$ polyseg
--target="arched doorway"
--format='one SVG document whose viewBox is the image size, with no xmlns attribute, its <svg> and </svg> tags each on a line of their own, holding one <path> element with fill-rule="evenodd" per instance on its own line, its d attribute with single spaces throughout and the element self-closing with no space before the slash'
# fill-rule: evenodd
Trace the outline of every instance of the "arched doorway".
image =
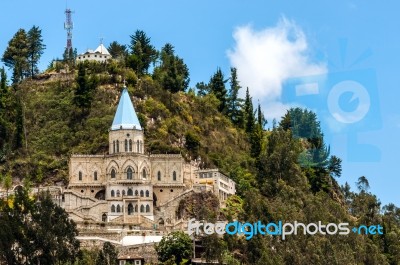
<svg viewBox="0 0 400 265">
<path fill-rule="evenodd" d="M 129 203 L 128 206 L 128 215 L 132 215 L 134 211 L 134 209 L 132 203 Z"/>
<path fill-rule="evenodd" d="M 102 222 L 106 222 L 107 220 L 107 214 L 104 213 L 102 216 Z"/>
<path fill-rule="evenodd" d="M 95 196 L 96 199 L 101 200 L 105 200 L 105 190 L 101 190 L 97 192 Z"/>
</svg>

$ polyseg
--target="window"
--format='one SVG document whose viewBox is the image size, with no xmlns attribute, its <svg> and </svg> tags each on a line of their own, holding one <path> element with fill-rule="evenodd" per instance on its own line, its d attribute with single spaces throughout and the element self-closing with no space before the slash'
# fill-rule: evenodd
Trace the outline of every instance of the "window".
<svg viewBox="0 0 400 265">
<path fill-rule="evenodd" d="M 113 142 L 113 153 L 117 152 L 116 151 L 116 144 L 114 140 Z"/>
<path fill-rule="evenodd" d="M 140 212 L 144 212 L 145 208 L 144 205 L 141 205 L 140 208 Z"/>
<path fill-rule="evenodd" d="M 120 197 L 120 191 L 118 189 L 116 192 L 116 196 L 119 197 Z"/>
<path fill-rule="evenodd" d="M 146 179 L 147 177 L 146 171 L 144 168 L 142 171 L 142 175 L 143 179 Z"/>
<path fill-rule="evenodd" d="M 161 173 L 162 172 L 158 171 L 157 176 L 158 181 L 161 181 Z"/>
<path fill-rule="evenodd" d="M 139 144 L 139 140 L 137 140 L 137 153 L 141 152 L 140 151 L 140 149 L 138 148 L 140 148 Z"/>
<path fill-rule="evenodd" d="M 112 205 L 111 208 L 111 212 L 115 212 L 115 205 Z"/>
<path fill-rule="evenodd" d="M 134 207 L 133 207 L 132 203 L 129 203 L 128 206 L 128 215 L 131 215 L 133 212 Z"/>
<path fill-rule="evenodd" d="M 131 188 L 129 188 L 127 194 L 129 196 L 133 196 L 133 192 Z"/>
<path fill-rule="evenodd" d="M 115 169 L 112 169 L 111 172 L 111 178 L 115 178 L 116 177 L 116 173 Z"/>
<path fill-rule="evenodd" d="M 135 190 L 135 196 L 138 196 L 138 190 Z"/>
<path fill-rule="evenodd" d="M 146 212 L 150 212 L 150 206 L 148 205 L 146 205 Z"/>
<path fill-rule="evenodd" d="M 116 152 L 119 153 L 119 140 L 117 140 L 116 143 Z"/>
<path fill-rule="evenodd" d="M 149 191 L 147 189 L 145 193 L 147 198 L 148 196 L 149 198 Z"/>
<path fill-rule="evenodd" d="M 94 174 L 94 180 L 97 181 L 97 171 L 95 171 Z"/>
<path fill-rule="evenodd" d="M 141 140 L 140 143 L 140 153 L 143 153 L 143 144 Z"/>
<path fill-rule="evenodd" d="M 125 152 L 129 151 L 128 150 L 128 141 L 129 140 L 125 139 Z"/>
<path fill-rule="evenodd" d="M 121 212 L 121 208 L 120 205 L 117 205 L 117 209 L 116 210 L 117 212 Z"/>
<path fill-rule="evenodd" d="M 129 152 L 132 152 L 132 141 L 130 138 L 129 143 Z"/>
<path fill-rule="evenodd" d="M 131 168 L 129 167 L 127 170 L 127 179 L 131 180 L 133 177 L 133 172 Z"/>
<path fill-rule="evenodd" d="M 138 212 L 138 205 L 135 205 L 135 212 Z"/>
<path fill-rule="evenodd" d="M 96 57 L 97 57 L 97 55 L 93 55 Z"/>
<path fill-rule="evenodd" d="M 176 181 L 176 177 L 177 179 L 176 175 L 176 171 L 173 171 L 173 181 Z"/>
<path fill-rule="evenodd" d="M 125 196 L 126 194 L 125 190 L 122 190 L 122 196 Z"/>
<path fill-rule="evenodd" d="M 140 192 L 140 196 L 143 197 L 144 197 L 144 193 L 142 189 Z"/>
<path fill-rule="evenodd" d="M 115 191 L 113 190 L 111 190 L 111 197 L 115 197 Z"/>
<path fill-rule="evenodd" d="M 80 170 L 78 174 L 79 181 L 82 181 L 82 173 Z"/>
</svg>

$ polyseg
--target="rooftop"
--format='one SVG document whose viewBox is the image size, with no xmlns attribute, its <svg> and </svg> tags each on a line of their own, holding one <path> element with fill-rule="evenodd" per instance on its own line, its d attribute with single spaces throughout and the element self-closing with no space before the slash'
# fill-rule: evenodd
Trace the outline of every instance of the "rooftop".
<svg viewBox="0 0 400 265">
<path fill-rule="evenodd" d="M 133 105 L 128 92 L 126 88 L 124 88 L 122 92 L 114 119 L 110 130 L 131 129 L 142 130 L 142 128 L 139 121 Z"/>
</svg>

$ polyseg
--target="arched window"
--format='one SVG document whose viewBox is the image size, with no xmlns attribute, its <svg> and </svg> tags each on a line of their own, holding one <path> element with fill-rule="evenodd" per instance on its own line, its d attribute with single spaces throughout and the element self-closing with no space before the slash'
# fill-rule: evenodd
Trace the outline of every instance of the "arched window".
<svg viewBox="0 0 400 265">
<path fill-rule="evenodd" d="M 111 212 L 115 212 L 115 205 L 112 205 L 111 208 Z"/>
<path fill-rule="evenodd" d="M 102 216 L 102 222 L 106 222 L 107 220 L 107 214 L 104 213 Z"/>
<path fill-rule="evenodd" d="M 116 143 L 116 152 L 119 153 L 119 140 L 117 140 Z"/>
<path fill-rule="evenodd" d="M 144 212 L 145 208 L 144 205 L 141 205 L 140 208 L 140 212 Z"/>
<path fill-rule="evenodd" d="M 94 180 L 97 181 L 97 171 L 95 171 L 94 174 Z"/>
<path fill-rule="evenodd" d="M 116 192 L 116 196 L 119 197 L 120 197 L 120 191 L 118 189 Z"/>
<path fill-rule="evenodd" d="M 144 193 L 142 189 L 140 192 L 140 196 L 143 197 L 144 197 Z"/>
<path fill-rule="evenodd" d="M 138 205 L 136 203 L 135 208 L 135 212 L 138 212 Z"/>
<path fill-rule="evenodd" d="M 140 143 L 140 153 L 143 153 L 143 144 L 141 140 Z"/>
<path fill-rule="evenodd" d="M 127 170 L 127 179 L 131 180 L 133 177 L 133 170 L 129 167 Z"/>
<path fill-rule="evenodd" d="M 135 196 L 138 196 L 138 190 L 135 190 Z"/>
<path fill-rule="evenodd" d="M 147 189 L 145 193 L 147 198 L 148 196 L 149 198 L 149 191 Z"/>
<path fill-rule="evenodd" d="M 132 152 L 132 141 L 130 138 L 129 143 L 129 152 Z"/>
<path fill-rule="evenodd" d="M 113 153 L 117 152 L 116 151 L 116 144 L 114 140 L 113 142 Z"/>
<path fill-rule="evenodd" d="M 125 190 L 122 190 L 122 196 L 125 196 L 126 194 Z"/>
<path fill-rule="evenodd" d="M 150 206 L 148 205 L 146 205 L 146 212 L 150 212 Z"/>
<path fill-rule="evenodd" d="M 128 215 L 131 215 L 133 212 L 134 207 L 133 207 L 132 203 L 129 203 L 128 206 Z"/>
<path fill-rule="evenodd" d="M 158 171 L 157 176 L 158 181 L 161 181 L 161 173 L 162 172 Z"/>
<path fill-rule="evenodd" d="M 117 205 L 116 211 L 119 212 L 121 212 L 121 208 L 120 205 Z"/>
<path fill-rule="evenodd" d="M 144 179 L 148 178 L 147 177 L 147 174 L 145 168 L 143 168 L 142 173 L 143 180 Z"/>
<path fill-rule="evenodd" d="M 80 170 L 78 174 L 79 181 L 82 181 L 82 173 Z"/>
<path fill-rule="evenodd" d="M 113 190 L 111 190 L 111 197 L 115 197 L 115 191 Z"/>
<path fill-rule="evenodd" d="M 131 188 L 129 188 L 127 194 L 129 196 L 133 196 L 133 192 Z"/>
<path fill-rule="evenodd" d="M 125 139 L 125 142 L 124 149 L 126 153 L 128 150 L 128 141 L 129 140 Z"/>
<path fill-rule="evenodd" d="M 173 171 L 173 181 L 176 181 L 176 177 L 177 179 L 176 175 L 176 171 Z"/>
<path fill-rule="evenodd" d="M 137 153 L 141 152 L 140 151 L 139 139 L 138 141 L 137 139 Z"/>
<path fill-rule="evenodd" d="M 111 178 L 115 178 L 116 177 L 116 173 L 115 169 L 112 169 L 111 172 Z"/>
</svg>

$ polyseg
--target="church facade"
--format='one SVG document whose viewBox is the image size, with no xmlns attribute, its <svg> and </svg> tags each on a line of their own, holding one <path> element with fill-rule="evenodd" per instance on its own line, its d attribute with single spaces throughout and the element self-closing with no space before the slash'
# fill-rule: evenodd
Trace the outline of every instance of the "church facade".
<svg viewBox="0 0 400 265">
<path fill-rule="evenodd" d="M 122 92 L 113 122 L 109 132 L 109 153 L 104 155 L 72 155 L 69 162 L 69 185 L 63 192 L 61 206 L 66 209 L 72 219 L 78 222 L 82 221 L 105 222 L 124 224 L 131 224 L 146 227 L 167 223 L 172 225 L 177 222 L 176 211 L 180 201 L 192 192 L 199 192 L 212 191 L 219 198 L 222 206 L 230 195 L 235 194 L 235 183 L 217 169 L 200 169 L 195 162 L 187 163 L 180 154 L 148 154 L 145 149 L 143 129 L 138 119 L 127 89 L 125 87 Z"/>
</svg>

